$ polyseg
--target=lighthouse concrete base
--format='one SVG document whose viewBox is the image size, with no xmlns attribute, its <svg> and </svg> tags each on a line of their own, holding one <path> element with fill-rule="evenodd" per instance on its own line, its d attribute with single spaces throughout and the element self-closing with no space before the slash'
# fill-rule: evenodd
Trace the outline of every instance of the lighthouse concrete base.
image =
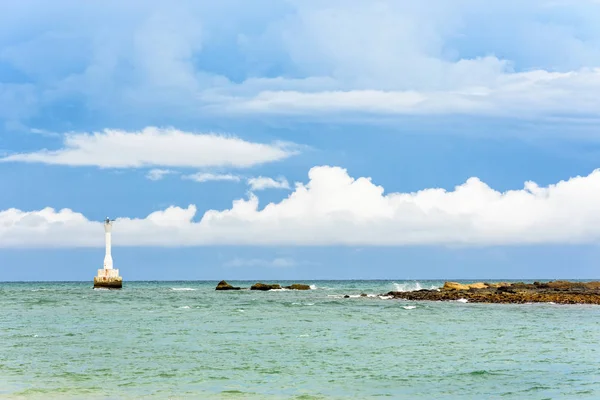
<svg viewBox="0 0 600 400">
<path fill-rule="evenodd" d="M 122 288 L 122 277 L 119 276 L 119 271 L 116 269 L 99 269 L 98 274 L 94 279 L 94 288 L 99 288 L 118 289 Z"/>
</svg>

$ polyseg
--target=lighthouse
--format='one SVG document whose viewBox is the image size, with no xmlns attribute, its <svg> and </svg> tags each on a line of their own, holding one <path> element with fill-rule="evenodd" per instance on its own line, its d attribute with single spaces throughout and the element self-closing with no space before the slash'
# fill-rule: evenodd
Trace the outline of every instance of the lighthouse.
<svg viewBox="0 0 600 400">
<path fill-rule="evenodd" d="M 94 288 L 102 288 L 117 289 L 122 287 L 122 277 L 119 276 L 119 270 L 113 268 L 113 263 L 111 251 L 112 239 L 111 235 L 112 233 L 112 224 L 114 220 L 111 220 L 107 217 L 104 222 L 105 238 L 105 251 L 104 264 L 103 268 L 98 270 L 98 275 L 94 279 Z"/>
</svg>

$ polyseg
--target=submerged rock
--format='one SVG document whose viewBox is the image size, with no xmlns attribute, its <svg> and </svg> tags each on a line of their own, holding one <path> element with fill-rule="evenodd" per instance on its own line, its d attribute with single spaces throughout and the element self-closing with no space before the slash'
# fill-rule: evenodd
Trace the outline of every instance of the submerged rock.
<svg viewBox="0 0 600 400">
<path fill-rule="evenodd" d="M 239 287 L 235 287 L 226 282 L 226 281 L 223 280 L 219 282 L 216 287 L 215 290 L 241 290 L 241 288 Z"/>
<path fill-rule="evenodd" d="M 254 290 L 265 291 L 276 289 L 282 289 L 281 285 L 277 284 L 268 284 L 260 283 L 260 282 L 251 286 L 250 290 Z"/>
</svg>

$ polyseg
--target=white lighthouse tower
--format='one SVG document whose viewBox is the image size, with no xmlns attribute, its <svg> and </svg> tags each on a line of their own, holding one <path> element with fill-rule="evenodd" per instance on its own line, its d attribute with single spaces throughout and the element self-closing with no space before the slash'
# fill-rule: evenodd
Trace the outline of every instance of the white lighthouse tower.
<svg viewBox="0 0 600 400">
<path fill-rule="evenodd" d="M 105 252 L 104 265 L 104 269 L 113 269 L 113 262 L 111 252 L 111 243 L 112 245 L 111 239 L 112 225 L 112 221 L 107 217 L 104 223 L 105 233 Z"/>
<path fill-rule="evenodd" d="M 113 220 L 111 220 L 107 217 L 104 222 L 105 236 L 105 253 L 103 269 L 98 269 L 98 274 L 94 279 L 94 287 L 113 288 L 122 288 L 122 277 L 119 276 L 119 270 L 113 268 L 113 262 L 111 252 L 112 239 L 111 237 Z"/>
</svg>

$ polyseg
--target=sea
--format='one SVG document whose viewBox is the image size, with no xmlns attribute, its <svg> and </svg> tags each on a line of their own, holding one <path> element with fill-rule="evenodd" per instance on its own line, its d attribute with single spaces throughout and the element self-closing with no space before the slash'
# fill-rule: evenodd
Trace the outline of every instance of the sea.
<svg viewBox="0 0 600 400">
<path fill-rule="evenodd" d="M 305 283 L 312 286 L 310 291 L 214 291 L 217 281 L 125 282 L 122 290 L 94 290 L 90 282 L 0 283 L 0 399 L 349 399 L 600 399 L 600 306 L 541 304 L 472 304 L 464 301 L 442 302 L 417 302 L 390 299 L 382 295 L 390 291 L 439 288 L 443 281 L 301 281 L 276 283 Z M 230 281 L 234 285 L 249 287 L 253 282 Z"/>
</svg>

